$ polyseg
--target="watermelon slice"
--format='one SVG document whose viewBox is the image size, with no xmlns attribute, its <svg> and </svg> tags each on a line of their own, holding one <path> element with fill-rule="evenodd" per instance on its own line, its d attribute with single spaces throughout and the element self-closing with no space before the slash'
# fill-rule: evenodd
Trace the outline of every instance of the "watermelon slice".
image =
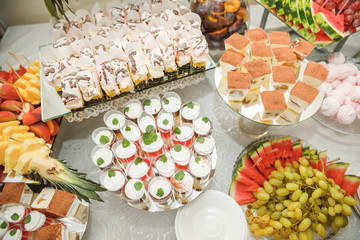
<svg viewBox="0 0 360 240">
<path fill-rule="evenodd" d="M 271 8 L 275 8 L 276 6 L 276 1 L 274 0 L 269 0 L 268 3 L 268 7 Z"/>
<path fill-rule="evenodd" d="M 248 186 L 255 186 L 256 188 L 260 187 L 256 182 L 252 180 L 248 177 L 245 175 L 238 172 L 236 172 L 233 179 Z"/>
<path fill-rule="evenodd" d="M 265 176 L 268 180 L 269 179 L 272 172 L 273 171 L 277 169 L 274 167 L 269 167 L 271 168 L 266 168 L 265 172 Z"/>
<path fill-rule="evenodd" d="M 309 164 L 311 165 L 313 169 L 318 169 L 319 163 L 318 155 L 311 155 L 309 160 Z"/>
<path fill-rule="evenodd" d="M 304 146 L 302 149 L 302 157 L 303 157 L 309 160 L 310 159 L 310 155 L 309 150 L 310 152 L 310 147 L 308 146 Z"/>
<path fill-rule="evenodd" d="M 243 174 L 250 178 L 258 184 L 263 186 L 263 182 L 267 180 L 266 179 L 259 171 L 254 165 L 253 167 L 254 164 L 248 154 L 245 154 L 241 156 L 241 159 L 238 165 L 236 170 L 238 173 Z"/>
<path fill-rule="evenodd" d="M 290 6 L 290 0 L 282 0 L 283 7 L 284 11 L 284 15 L 285 15 L 286 22 L 290 22 L 293 18 Z M 290 25 L 292 25 L 291 23 Z"/>
<path fill-rule="evenodd" d="M 360 178 L 359 176 L 351 175 L 345 175 L 343 178 L 342 182 L 341 187 L 347 194 L 347 195 L 354 196 L 356 192 L 357 191 L 360 184 Z"/>
<path fill-rule="evenodd" d="M 265 168 L 266 168 L 264 163 L 262 159 L 261 161 L 259 154 L 257 152 L 255 147 L 250 147 L 252 148 L 249 148 L 247 153 L 250 157 L 254 164 L 255 164 L 262 174 L 266 173 L 265 172 Z"/>
<path fill-rule="evenodd" d="M 298 25 L 301 24 L 300 16 L 298 14 L 298 9 L 297 11 L 298 6 L 297 8 L 298 2 L 300 0 L 290 0 L 290 8 L 292 16 L 292 20 L 294 25 Z"/>
<path fill-rule="evenodd" d="M 333 42 L 333 40 L 327 36 L 323 30 L 319 31 L 319 32 L 315 34 L 315 39 L 313 43 L 314 45 L 315 43 L 315 45 L 320 47 L 325 46 Z"/>
<path fill-rule="evenodd" d="M 236 185 L 234 184 L 233 183 L 230 187 L 229 194 L 239 205 L 244 204 L 252 203 L 256 201 L 257 200 L 253 194 L 252 192 L 248 191 L 241 191 L 236 189 Z"/>
<path fill-rule="evenodd" d="M 328 178 L 332 178 L 337 185 L 341 186 L 343 179 L 344 176 L 349 166 L 349 163 L 339 162 L 330 164 L 327 166 L 326 175 Z"/>
<path fill-rule="evenodd" d="M 276 0 L 275 4 L 278 17 L 279 16 L 281 16 L 285 14 L 285 13 L 282 0 Z"/>
<path fill-rule="evenodd" d="M 304 28 L 306 29 L 310 28 L 306 15 L 304 7 L 304 0 L 298 0 L 297 3 L 297 9 L 300 20 Z"/>
<path fill-rule="evenodd" d="M 319 32 L 320 30 L 320 29 L 316 22 L 315 23 L 314 17 L 315 13 L 313 7 L 313 1 L 311 0 L 304 0 L 304 7 L 306 15 L 307 21 L 308 19 L 309 26 L 312 32 L 315 33 Z M 317 4 L 315 7 L 318 6 Z"/>
<path fill-rule="evenodd" d="M 320 152 L 318 156 L 319 158 L 319 164 L 318 168 L 319 170 L 324 172 L 325 173 L 326 173 L 327 157 L 327 150 Z"/>
<path fill-rule="evenodd" d="M 237 189 L 234 191 L 247 191 L 252 192 L 257 191 L 258 187 L 258 186 L 251 185 L 247 185 L 238 181 L 237 182 L 234 178 L 231 184 L 230 189 L 233 188 Z M 233 186 L 234 185 L 236 186 Z"/>
<path fill-rule="evenodd" d="M 297 141 L 293 143 L 293 150 L 296 160 L 298 161 L 299 158 L 302 157 L 302 142 L 300 138 L 298 141 L 297 139 Z"/>
<path fill-rule="evenodd" d="M 259 145 L 256 150 L 259 155 L 263 160 L 263 162 L 266 168 L 269 168 L 271 165 L 268 159 L 265 151 L 263 145 Z"/>
<path fill-rule="evenodd" d="M 263 141 L 262 146 L 263 146 L 269 162 L 270 162 L 271 165 L 273 165 L 275 161 L 276 160 L 275 155 L 273 151 L 271 143 L 268 141 L 264 142 Z"/>
</svg>

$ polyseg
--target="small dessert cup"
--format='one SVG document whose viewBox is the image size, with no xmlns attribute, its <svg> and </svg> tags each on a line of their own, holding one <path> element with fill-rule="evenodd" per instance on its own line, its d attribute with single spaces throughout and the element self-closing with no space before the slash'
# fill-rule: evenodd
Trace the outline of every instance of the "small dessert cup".
<svg viewBox="0 0 360 240">
<path fill-rule="evenodd" d="M 155 168 L 156 168 L 159 175 L 169 179 L 174 174 L 175 170 L 175 165 L 174 161 L 171 157 L 164 154 L 158 157 L 155 163 Z"/>
<path fill-rule="evenodd" d="M 160 96 L 156 95 L 152 96 L 151 96 L 143 101 L 144 111 L 148 114 L 150 114 L 154 116 L 154 118 L 156 118 L 162 107 L 161 105 L 161 101 Z"/>
<path fill-rule="evenodd" d="M 208 184 L 211 170 L 211 160 L 210 156 L 200 155 L 195 155 L 190 161 L 189 166 L 189 170 L 192 175 L 194 178 L 194 189 L 198 191 L 202 191 Z"/>
<path fill-rule="evenodd" d="M 3 239 L 4 236 L 7 232 L 9 228 L 9 223 L 5 222 L 7 221 L 0 220 L 0 227 L 1 225 L 0 230 L 0 239 Z"/>
<path fill-rule="evenodd" d="M 191 158 L 193 154 L 191 150 L 185 146 L 183 146 L 179 144 L 178 144 L 171 148 L 170 153 L 171 158 L 174 160 L 176 169 L 183 170 L 185 170 L 189 168 L 189 163 Z"/>
<path fill-rule="evenodd" d="M 33 232 L 28 232 L 24 231 L 19 227 L 21 226 L 16 225 L 11 227 L 8 230 L 1 239 L 6 240 L 31 240 L 35 239 L 35 233 Z"/>
<path fill-rule="evenodd" d="M 215 144 L 216 144 L 215 140 L 212 136 L 208 136 L 206 137 L 201 137 L 197 138 L 194 145 L 194 149 L 197 154 L 200 155 L 206 156 L 207 155 L 211 156 L 215 148 Z"/>
<path fill-rule="evenodd" d="M 132 121 L 126 120 L 125 123 L 125 125 L 120 129 L 122 134 L 124 138 L 130 141 L 133 141 L 138 147 L 138 140 L 139 140 L 141 136 L 141 132 L 137 125 L 137 124 Z"/>
<path fill-rule="evenodd" d="M 157 138 L 156 141 L 150 142 L 152 141 L 148 142 L 147 143 L 148 139 L 145 139 L 149 136 L 146 134 L 144 134 L 140 139 L 139 141 L 142 152 L 142 156 L 143 156 L 151 161 L 151 163 L 155 163 L 157 157 L 163 154 L 165 150 L 164 149 L 164 142 L 160 135 L 158 134 L 156 134 Z"/>
<path fill-rule="evenodd" d="M 103 169 L 107 167 L 111 164 L 112 164 L 114 159 L 114 155 L 110 148 L 106 147 L 103 147 L 95 146 L 92 151 L 91 153 L 91 157 L 94 164 L 101 169 Z M 113 145 L 114 147 L 114 144 Z"/>
<path fill-rule="evenodd" d="M 183 105 L 180 111 L 181 119 L 182 123 L 192 123 L 192 122 L 195 118 L 199 117 L 200 113 L 200 104 L 199 104 L 196 102 L 190 102 L 188 103 Z"/>
<path fill-rule="evenodd" d="M 190 173 L 186 171 L 179 170 L 171 177 L 170 181 L 173 187 L 174 187 L 175 199 L 181 204 L 187 204 L 193 191 L 193 188 L 194 180 Z"/>
<path fill-rule="evenodd" d="M 179 144 L 180 144 L 189 148 L 192 149 L 193 147 L 194 137 L 195 139 L 193 125 L 190 123 L 185 123 L 174 129 L 172 138 L 173 142 L 174 145 Z"/>
<path fill-rule="evenodd" d="M 103 118 L 105 123 L 108 128 L 112 130 L 116 133 L 119 133 L 121 128 L 122 128 L 125 123 L 126 117 L 125 119 L 125 115 L 121 112 L 117 110 L 111 110 L 105 113 Z"/>
<path fill-rule="evenodd" d="M 148 182 L 149 182 L 153 175 L 152 166 L 151 162 L 148 159 L 144 158 L 138 157 L 133 161 L 131 162 L 127 165 L 126 170 L 128 177 L 132 178 L 133 179 L 141 179 L 141 182 L 142 180 L 146 186 Z"/>
<path fill-rule="evenodd" d="M 139 179 L 134 178 L 127 181 L 122 189 L 122 195 L 125 200 L 130 204 L 135 207 L 145 210 L 148 209 L 150 202 L 145 190 L 145 186 L 143 181 Z"/>
<path fill-rule="evenodd" d="M 149 183 L 148 190 L 150 197 L 153 201 L 155 205 L 162 209 L 166 210 L 170 210 L 171 205 L 174 201 L 173 192 L 173 188 L 170 181 L 166 178 L 159 176 L 151 179 Z"/>
<path fill-rule="evenodd" d="M 201 116 L 193 120 L 193 122 L 195 137 L 203 137 L 211 135 L 213 130 L 213 126 L 211 121 L 206 117 L 203 117 Z"/>
<path fill-rule="evenodd" d="M 98 127 L 100 128 L 96 128 L 92 133 L 92 141 L 100 147 L 111 147 L 112 144 L 116 141 L 116 137 L 114 132 L 111 130 L 105 127 Z"/>
<path fill-rule="evenodd" d="M 141 102 L 137 99 L 133 99 L 129 101 L 128 101 L 124 107 L 124 113 L 126 117 L 130 120 L 135 121 L 133 122 L 137 123 L 136 121 L 143 111 Z"/>
<path fill-rule="evenodd" d="M 178 126 L 180 123 L 180 117 L 181 99 L 179 95 L 177 93 L 173 92 L 169 92 L 165 94 L 164 94 L 162 98 L 162 105 L 163 109 L 167 112 L 173 113 L 174 115 L 174 126 Z"/>
<path fill-rule="evenodd" d="M 123 140 L 119 140 L 113 144 L 112 148 L 112 152 L 113 152 L 117 161 L 116 165 L 126 167 L 128 163 L 129 163 L 135 159 L 137 155 L 137 147 L 133 142 L 126 139 L 121 139 Z"/>
<path fill-rule="evenodd" d="M 36 231 L 47 224 L 51 224 L 52 222 L 52 218 L 40 212 L 36 211 L 31 211 L 25 218 L 22 224 L 22 228 L 24 231 L 31 232 Z"/>
<path fill-rule="evenodd" d="M 155 119 L 152 115 L 145 112 L 144 112 L 138 117 L 137 121 L 139 128 L 142 134 L 146 133 L 148 129 L 147 129 L 149 125 L 153 126 L 154 131 L 156 132 L 156 123 Z"/>
<path fill-rule="evenodd" d="M 10 226 L 18 223 L 21 223 L 28 214 L 30 211 L 29 209 L 20 204 L 15 203 L 11 203 L 9 204 L 5 204 L 0 207 L 0 218 L 4 221 L 11 225 L 8 227 L 12 228 Z"/>
<path fill-rule="evenodd" d="M 121 195 L 121 190 L 124 185 L 125 181 L 126 180 L 125 175 L 122 170 L 116 167 L 112 167 L 104 169 L 100 176 L 100 181 L 101 185 L 109 191 L 114 192 L 119 192 Z"/>
</svg>

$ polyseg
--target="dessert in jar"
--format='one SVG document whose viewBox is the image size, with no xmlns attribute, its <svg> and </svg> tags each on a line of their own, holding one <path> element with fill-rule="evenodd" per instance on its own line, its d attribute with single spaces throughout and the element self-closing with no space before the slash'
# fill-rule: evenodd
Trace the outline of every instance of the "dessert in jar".
<svg viewBox="0 0 360 240">
<path fill-rule="evenodd" d="M 122 166 L 126 167 L 127 164 L 134 160 L 135 160 L 137 152 L 137 148 L 134 142 L 130 141 L 126 139 L 121 139 L 123 140 L 118 140 L 117 142 L 113 144 L 112 149 L 117 161 L 116 164 L 117 165 L 121 168 Z"/>
<path fill-rule="evenodd" d="M 193 120 L 199 116 L 200 112 L 200 106 L 198 103 L 194 102 L 189 102 L 182 107 L 181 112 L 181 117 L 182 123 L 191 123 L 192 121 Z"/>
<path fill-rule="evenodd" d="M 194 178 L 194 189 L 200 191 L 204 189 L 207 185 L 209 181 L 209 178 L 211 170 L 211 160 L 210 156 L 202 155 L 195 155 L 195 157 L 190 160 L 189 166 L 189 170 L 192 175 Z"/>
<path fill-rule="evenodd" d="M 112 130 L 116 132 L 120 132 L 120 130 L 123 126 L 125 123 L 125 117 L 123 113 L 119 111 L 115 110 L 110 110 L 104 114 L 104 121 L 107 127 Z"/>
<path fill-rule="evenodd" d="M 156 122 L 154 117 L 153 116 L 144 112 L 138 117 L 137 122 L 142 134 L 146 133 L 147 131 L 148 126 L 152 126 L 154 130 L 153 131 L 157 130 L 156 129 Z"/>
<path fill-rule="evenodd" d="M 121 190 L 125 182 L 125 178 L 124 174 L 120 169 L 113 167 L 112 168 L 108 168 L 104 170 L 101 174 L 100 179 L 101 185 L 109 191 L 117 191 Z"/>
<path fill-rule="evenodd" d="M 130 179 L 130 180 L 126 182 L 122 190 L 122 195 L 125 200 L 132 205 L 136 207 L 144 210 L 148 209 L 149 203 L 149 199 L 147 196 L 145 189 L 144 182 L 139 179 Z"/>
<path fill-rule="evenodd" d="M 153 175 L 151 164 L 152 165 L 149 160 L 145 158 L 137 157 L 134 161 L 130 162 L 126 168 L 127 176 L 133 179 L 139 179 L 143 181 L 145 185 L 151 179 Z"/>
<path fill-rule="evenodd" d="M 121 132 L 124 138 L 130 141 L 133 141 L 138 147 L 138 140 L 140 139 L 141 135 L 140 129 L 138 127 L 134 122 L 127 120 L 126 120 L 125 124 L 121 130 Z"/>
<path fill-rule="evenodd" d="M 144 111 L 147 113 L 152 115 L 156 118 L 161 109 L 161 100 L 159 96 L 157 95 L 155 95 L 148 98 L 143 101 Z"/>
<path fill-rule="evenodd" d="M 206 117 L 203 117 L 201 116 L 193 120 L 193 122 L 195 137 L 206 136 L 208 136 L 212 134 L 213 126 L 211 121 Z"/>
<path fill-rule="evenodd" d="M 167 92 L 169 93 L 164 94 L 162 98 L 162 105 L 163 109 L 167 112 L 173 113 L 174 115 L 174 126 L 178 126 L 180 123 L 180 109 L 182 104 L 180 96 L 174 92 Z"/>
<path fill-rule="evenodd" d="M 9 225 L 6 221 L 0 220 L 0 238 L 3 238 L 7 231 L 8 231 L 9 227 Z"/>
<path fill-rule="evenodd" d="M 32 237 L 30 238 L 26 236 L 25 235 L 23 231 L 17 226 L 13 226 L 12 228 L 7 231 L 2 239 L 5 240 L 18 240 L 27 239 L 31 240 L 32 238 Z M 29 235 L 29 233 L 25 234 L 28 235 Z"/>
<path fill-rule="evenodd" d="M 100 147 L 109 147 L 115 142 L 116 138 L 116 137 L 113 131 L 107 128 L 103 127 L 99 127 L 94 130 L 92 134 L 92 139 L 96 145 L 97 144 Z"/>
<path fill-rule="evenodd" d="M 163 209 L 169 210 L 171 205 L 174 201 L 173 192 L 173 188 L 170 181 L 168 179 L 159 176 L 152 179 L 149 183 L 148 189 L 150 197 L 154 202 L 157 206 Z"/>
<path fill-rule="evenodd" d="M 105 148 L 101 148 L 97 146 L 95 146 L 92 151 L 91 154 L 93 163 L 100 168 L 103 168 L 101 169 L 108 167 L 113 161 L 114 157 L 113 153 L 110 148 L 104 147 Z"/>
<path fill-rule="evenodd" d="M 159 132 L 164 141 L 164 145 L 165 145 L 167 149 L 171 147 L 172 143 L 171 138 L 173 130 L 174 122 L 174 118 L 172 113 L 167 112 L 163 110 L 161 110 L 158 115 L 157 120 L 157 124 Z"/>
<path fill-rule="evenodd" d="M 211 155 L 213 152 L 215 148 L 215 140 L 212 136 L 208 136 L 206 137 L 201 137 L 197 138 L 195 144 L 194 143 L 194 148 L 195 152 L 199 155 Z"/>
<path fill-rule="evenodd" d="M 171 157 L 164 154 L 158 157 L 155 163 L 155 166 L 157 170 L 159 175 L 169 179 L 174 174 L 175 170 L 175 165 L 174 161 Z"/>
<path fill-rule="evenodd" d="M 175 198 L 179 203 L 183 204 L 187 204 L 192 193 L 193 189 L 194 180 L 190 173 L 186 172 L 188 171 L 179 170 L 171 177 L 170 181 L 174 188 Z"/>
<path fill-rule="evenodd" d="M 23 229 L 26 231 L 36 231 L 42 227 L 47 223 L 49 224 L 53 221 L 52 220 L 51 218 L 44 215 L 44 214 L 37 211 L 31 211 L 25 218 L 23 222 Z"/>
<path fill-rule="evenodd" d="M 172 159 L 173 159 L 175 163 L 175 167 L 178 169 L 186 170 L 189 166 L 189 162 L 192 156 L 192 152 L 185 146 L 183 146 L 179 144 L 176 144 L 170 151 L 170 155 Z"/>
<path fill-rule="evenodd" d="M 141 114 L 143 110 L 142 109 L 142 105 L 140 101 L 136 99 L 131 99 L 133 100 L 128 101 L 124 108 L 124 113 L 127 118 L 135 122 L 136 124 L 137 119 Z"/>
<path fill-rule="evenodd" d="M 164 142 L 160 135 L 153 132 L 146 132 L 139 141 L 142 152 L 142 156 L 146 157 L 148 159 L 153 163 L 155 163 L 156 158 L 159 156 L 164 153 Z"/>
<path fill-rule="evenodd" d="M 20 204 L 15 204 L 11 203 L 9 204 L 5 204 L 0 207 L 0 216 L 2 216 L 2 219 L 7 222 L 11 224 L 20 223 L 25 217 L 28 214 L 29 210 L 27 208 Z"/>
<path fill-rule="evenodd" d="M 194 132 L 193 125 L 190 123 L 186 123 L 181 125 L 180 126 L 175 128 L 173 132 L 173 145 L 180 144 L 187 147 L 192 149 L 193 145 L 194 137 Z"/>
</svg>

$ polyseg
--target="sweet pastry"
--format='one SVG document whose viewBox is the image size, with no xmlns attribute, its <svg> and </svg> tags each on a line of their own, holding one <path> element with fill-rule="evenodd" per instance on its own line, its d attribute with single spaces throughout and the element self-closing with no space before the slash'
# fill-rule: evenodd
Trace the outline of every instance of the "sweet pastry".
<svg viewBox="0 0 360 240">
<path fill-rule="evenodd" d="M 31 200 L 33 196 L 33 193 L 29 187 L 24 183 L 5 183 L 2 192 L 0 196 L 0 205 L 11 203 L 19 203 L 25 205 L 30 205 Z"/>
<path fill-rule="evenodd" d="M 143 52 L 139 49 L 135 50 L 135 49 L 128 53 L 129 64 L 130 74 L 131 72 L 131 77 L 137 90 L 145 88 L 148 85 L 149 73 L 145 63 L 146 59 Z"/>
<path fill-rule="evenodd" d="M 273 65 L 281 65 L 290 66 L 294 66 L 297 61 L 297 58 L 295 54 L 292 49 L 284 47 L 280 47 L 282 48 L 278 48 L 272 49 L 273 53 Z"/>
<path fill-rule="evenodd" d="M 289 99 L 288 104 L 289 108 L 298 113 L 300 113 L 315 100 L 319 92 L 317 89 L 310 85 L 306 83 L 299 81 L 298 81 L 291 90 Z"/>
<path fill-rule="evenodd" d="M 246 106 L 251 106 L 257 104 L 259 102 L 259 98 L 260 88 L 253 88 L 255 89 L 251 89 L 247 94 L 244 99 L 243 98 L 242 104 Z"/>
<path fill-rule="evenodd" d="M 183 106 L 181 110 L 181 114 L 182 122 L 190 122 L 199 116 L 200 112 L 200 104 L 199 104 L 196 102 L 189 102 Z"/>
<path fill-rule="evenodd" d="M 223 76 L 226 76 L 227 72 L 236 70 L 240 70 L 244 62 L 245 58 L 244 54 L 243 54 L 232 49 L 227 49 L 224 53 L 220 59 L 220 65 L 222 72 Z"/>
<path fill-rule="evenodd" d="M 260 119 L 264 121 L 273 120 L 280 115 L 280 113 L 284 112 L 287 108 L 287 104 L 284 95 L 281 91 L 276 90 L 274 91 L 264 91 L 260 93 L 260 109 L 259 111 Z"/>
<path fill-rule="evenodd" d="M 260 42 L 266 44 L 267 44 L 269 39 L 268 36 L 265 31 L 261 28 L 252 28 L 254 29 L 245 30 L 245 35 L 250 41 L 255 42 Z"/>
<path fill-rule="evenodd" d="M 176 36 L 174 40 L 176 52 L 176 61 L 178 68 L 178 76 L 185 76 L 189 74 L 192 66 L 191 53 L 191 46 L 187 35 L 182 35 L 182 33 L 181 33 Z"/>
<path fill-rule="evenodd" d="M 242 101 L 250 90 L 251 84 L 251 75 L 248 73 L 244 73 L 231 71 L 227 73 L 227 84 L 229 100 L 236 101 Z"/>
<path fill-rule="evenodd" d="M 32 204 L 31 207 L 33 210 L 36 210 L 40 212 L 45 213 L 48 208 L 51 201 L 54 195 L 56 190 L 52 188 L 44 188 L 39 194 Z"/>
<path fill-rule="evenodd" d="M 155 163 L 155 166 L 161 176 L 168 178 L 169 178 L 174 174 L 175 170 L 175 165 L 174 161 L 171 157 L 164 155 L 160 155 L 162 156 L 159 156 Z"/>
<path fill-rule="evenodd" d="M 354 108 L 348 105 L 342 105 L 336 115 L 336 117 L 339 123 L 341 124 L 348 125 L 352 123 L 356 118 L 356 112 Z"/>
<path fill-rule="evenodd" d="M 289 47 L 290 43 L 290 35 L 288 32 L 270 31 L 269 36 L 270 40 L 270 44 L 271 48 L 288 47 Z"/>
<path fill-rule="evenodd" d="M 263 43 L 259 43 L 255 42 L 256 43 L 251 43 L 250 47 L 250 51 L 251 57 L 252 60 L 261 59 L 270 67 L 271 67 L 271 63 L 273 55 L 272 51 L 270 46 Z"/>
<path fill-rule="evenodd" d="M 79 207 L 79 203 L 74 194 L 73 194 L 59 190 L 56 190 L 51 200 L 47 209 L 46 208 L 46 213 L 50 216 L 54 217 L 55 218 L 59 218 L 69 216 L 74 216 L 78 207 Z"/>
<path fill-rule="evenodd" d="M 243 68 L 244 71 L 249 73 L 252 77 L 251 82 L 251 89 L 258 88 L 264 84 L 265 83 L 266 85 L 268 81 L 269 82 L 271 71 L 267 64 L 261 59 L 257 59 L 252 61 L 244 63 Z"/>
<path fill-rule="evenodd" d="M 174 200 L 172 192 L 173 188 L 170 181 L 168 179 L 159 176 L 154 178 L 150 181 L 148 189 L 150 197 L 155 203 L 155 204 L 161 208 L 168 209 L 169 209 Z"/>
<path fill-rule="evenodd" d="M 312 51 L 315 47 L 314 45 L 307 41 L 301 38 L 297 38 L 291 43 L 290 47 L 295 53 L 298 59 L 301 60 L 305 59 Z"/>
<path fill-rule="evenodd" d="M 194 73 L 202 71 L 205 71 L 206 67 L 206 62 L 209 54 L 208 51 L 208 45 L 205 36 L 203 35 L 202 34 L 200 30 L 198 30 L 196 34 L 193 34 L 190 38 L 190 44 L 192 48 L 193 53 L 192 54 L 193 71 Z"/>
<path fill-rule="evenodd" d="M 148 81 L 149 85 L 155 85 L 160 83 L 164 81 L 164 72 L 165 68 L 163 59 L 163 55 L 161 50 L 159 46 L 154 46 L 154 47 L 148 50 L 147 53 L 148 60 L 147 62 L 147 66 L 149 73 L 149 79 Z"/>
<path fill-rule="evenodd" d="M 78 82 L 78 85 L 80 90 L 82 94 L 83 99 L 87 102 L 98 100 L 102 98 L 103 98 L 103 93 L 101 89 L 99 81 L 98 76 L 95 69 L 81 68 L 79 68 L 77 72 L 75 77 Z"/>
<path fill-rule="evenodd" d="M 321 64 L 314 62 L 309 62 L 306 66 L 304 73 L 303 81 L 317 88 L 324 82 L 325 82 L 328 76 L 329 70 L 326 68 Z"/>
<path fill-rule="evenodd" d="M 242 35 L 241 35 L 238 33 L 234 33 L 228 38 L 224 41 L 225 45 L 225 49 L 232 49 L 234 50 L 242 53 L 245 54 L 248 52 L 250 45 L 250 40 Z"/>
<path fill-rule="evenodd" d="M 194 144 L 194 148 L 195 152 L 199 155 L 206 156 L 211 156 L 211 155 L 215 148 L 215 139 L 211 136 L 207 136 L 205 137 L 201 137 L 197 138 Z"/>
<path fill-rule="evenodd" d="M 43 227 L 37 231 L 37 239 L 40 240 L 45 240 L 54 239 L 58 240 L 67 239 L 66 232 L 64 225 L 60 223 L 56 224 Z"/>
<path fill-rule="evenodd" d="M 199 191 L 205 188 L 208 182 L 209 182 L 209 178 L 211 170 L 211 161 L 208 156 L 196 155 L 195 157 L 190 160 L 189 166 L 189 170 L 192 175 L 193 175 L 194 179 L 194 189 L 195 189 Z"/>
<path fill-rule="evenodd" d="M 71 72 L 70 70 L 70 73 L 66 74 L 63 78 L 61 82 L 62 92 L 62 101 L 67 109 L 78 109 L 83 107 L 84 106 L 84 102 L 79 86 L 78 82 L 76 79 L 77 72 Z"/>
<path fill-rule="evenodd" d="M 124 186 L 126 179 L 123 173 L 123 172 L 118 169 L 114 168 L 112 168 L 105 170 L 101 175 L 100 180 L 103 186 L 109 191 L 114 191 L 112 192 L 118 191 Z"/>
<path fill-rule="evenodd" d="M 273 66 L 272 69 L 272 88 L 276 90 L 279 90 L 285 92 L 290 89 L 294 85 L 296 81 L 296 77 L 294 68 L 286 66 Z"/>
<path fill-rule="evenodd" d="M 179 170 L 172 176 L 170 180 L 174 188 L 175 192 L 175 197 L 178 202 L 182 204 L 185 204 L 189 202 L 189 197 L 191 196 L 193 188 L 194 180 L 190 173 L 186 171 Z"/>
<path fill-rule="evenodd" d="M 293 124 L 299 121 L 300 119 L 300 114 L 288 108 L 283 112 L 280 115 L 276 120 L 277 123 L 281 125 L 284 125 Z"/>
</svg>

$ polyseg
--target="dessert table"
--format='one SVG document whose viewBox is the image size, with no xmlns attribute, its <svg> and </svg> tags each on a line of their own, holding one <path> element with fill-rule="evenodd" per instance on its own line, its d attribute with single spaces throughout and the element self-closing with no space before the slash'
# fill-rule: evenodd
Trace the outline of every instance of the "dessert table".
<svg viewBox="0 0 360 240">
<path fill-rule="evenodd" d="M 88 226 L 83 239 L 91 240 L 96 239 L 142 239 L 176 239 L 174 225 L 177 210 L 167 212 L 155 213 L 139 210 L 128 205 L 117 196 L 109 192 L 104 192 L 99 194 L 105 202 L 92 201 Z M 216 140 L 218 157 L 216 172 L 208 189 L 214 189 L 227 193 L 230 185 L 233 165 L 242 149 L 255 140 L 242 135 L 238 125 L 239 115 L 229 108 L 220 97 L 215 89 L 213 76 L 214 70 L 206 72 L 206 79 L 197 84 L 174 90 L 179 94 L 184 102 L 195 101 L 201 104 L 201 115 L 209 117 L 213 124 L 213 135 Z M 351 164 L 347 174 L 360 174 L 360 136 L 344 135 L 322 125 L 311 118 L 296 125 L 287 127 L 270 127 L 269 135 L 288 135 L 303 139 L 318 149 L 327 149 L 330 160 L 338 157 Z M 91 132 L 96 128 L 104 125 L 103 120 L 103 113 L 98 116 L 79 122 L 69 123 L 64 119 L 54 145 L 52 156 L 59 159 L 66 159 L 70 165 L 82 172 L 88 173 L 88 177 L 99 183 L 100 171 L 92 162 L 90 156 L 92 148 L 95 146 L 91 139 Z M 32 25 L 9 27 L 4 37 L 0 43 L 0 65 L 5 68 L 5 60 L 9 60 L 8 50 L 17 54 L 22 52 L 32 60 L 37 59 L 39 46 L 50 42 L 51 32 L 48 24 L 36 24 Z M 360 231 L 360 217 L 354 213 L 350 218 L 348 227 L 339 231 L 332 239 L 359 239 Z M 251 16 L 255 21 L 261 17 L 252 12 Z M 256 239 L 253 235 L 249 239 Z M 358 39 L 360 36 L 351 36 Z"/>
</svg>

